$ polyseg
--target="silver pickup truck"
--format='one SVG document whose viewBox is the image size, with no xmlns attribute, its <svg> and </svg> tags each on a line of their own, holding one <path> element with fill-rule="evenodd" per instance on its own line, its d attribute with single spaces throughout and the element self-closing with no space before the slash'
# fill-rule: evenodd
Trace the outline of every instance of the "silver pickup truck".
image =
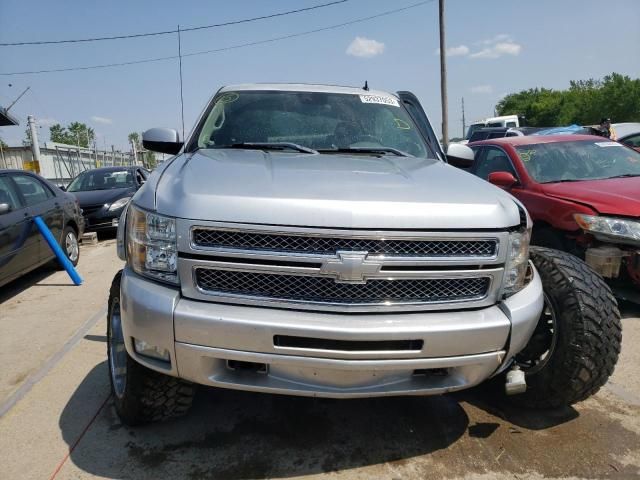
<svg viewBox="0 0 640 480">
<path fill-rule="evenodd" d="M 174 155 L 154 172 L 132 200 L 119 222 L 118 253 L 127 265 L 113 280 L 108 309 L 108 351 L 110 376 L 117 412 L 125 423 L 138 424 L 186 413 L 197 384 L 249 391 L 332 398 L 439 394 L 469 388 L 498 375 L 514 400 L 529 407 L 555 407 L 579 401 L 594 393 L 611 375 L 619 352 L 621 335 L 618 308 L 604 281 L 576 257 L 546 249 L 529 249 L 531 222 L 523 206 L 506 192 L 450 165 L 417 98 L 409 92 L 391 93 L 349 87 L 269 84 L 228 86 L 216 92 L 184 144 L 173 129 L 150 129 L 143 136 L 145 148 Z M 471 161 L 474 154 L 465 146 L 452 144 L 448 160 Z"/>
</svg>

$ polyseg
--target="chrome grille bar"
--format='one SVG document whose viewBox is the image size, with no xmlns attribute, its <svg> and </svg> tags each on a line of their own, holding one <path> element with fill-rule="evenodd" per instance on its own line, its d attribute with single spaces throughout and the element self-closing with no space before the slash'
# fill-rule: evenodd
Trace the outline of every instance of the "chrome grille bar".
<svg viewBox="0 0 640 480">
<path fill-rule="evenodd" d="M 344 303 L 357 305 L 405 302 L 409 303 L 418 302 L 425 303 L 479 299 L 484 297 L 487 293 L 490 282 L 490 277 L 415 279 L 371 279 L 363 284 L 338 283 L 330 277 L 278 274 L 204 268 L 195 268 L 195 276 L 198 288 L 211 293 L 225 293 L 282 300 L 328 303 Z"/>
<path fill-rule="evenodd" d="M 338 236 L 303 235 L 262 232 L 241 231 L 226 229 L 216 229 L 197 227 L 192 230 L 192 241 L 195 247 L 226 249 L 259 250 L 273 252 L 291 252 L 318 255 L 332 255 L 339 251 L 366 251 L 371 255 L 378 255 L 412 257 L 492 257 L 496 255 L 498 243 L 497 239 L 468 239 L 446 240 L 415 239 L 357 238 Z"/>
</svg>

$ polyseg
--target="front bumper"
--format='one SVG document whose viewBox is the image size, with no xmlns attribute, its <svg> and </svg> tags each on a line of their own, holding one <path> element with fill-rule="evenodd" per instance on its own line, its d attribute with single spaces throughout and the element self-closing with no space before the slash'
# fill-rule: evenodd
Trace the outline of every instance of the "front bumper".
<svg viewBox="0 0 640 480">
<path fill-rule="evenodd" d="M 474 310 L 379 314 L 352 314 L 308 312 L 201 302 L 181 297 L 179 290 L 144 279 L 126 268 L 122 277 L 121 298 L 123 328 L 128 352 L 134 359 L 152 369 L 201 384 L 234 389 L 297 395 L 343 398 L 397 395 L 429 395 L 464 389 L 480 383 L 507 366 L 511 358 L 525 346 L 537 323 L 543 304 L 542 288 L 537 271 L 525 289 L 498 305 Z M 139 355 L 134 348 L 134 337 L 169 351 L 171 362 L 165 362 Z M 280 346 L 275 338 L 292 337 L 308 340 L 320 339 L 323 348 L 296 345 Z M 376 347 L 377 342 L 412 340 L 410 349 L 389 350 Z M 350 348 L 359 342 L 367 342 L 367 348 Z M 235 368 L 239 365 L 259 366 L 254 369 Z"/>
<path fill-rule="evenodd" d="M 85 230 L 88 231 L 113 230 L 117 229 L 120 217 L 123 210 L 122 208 L 114 211 L 110 211 L 106 208 L 103 209 L 84 216 L 85 222 Z"/>
</svg>

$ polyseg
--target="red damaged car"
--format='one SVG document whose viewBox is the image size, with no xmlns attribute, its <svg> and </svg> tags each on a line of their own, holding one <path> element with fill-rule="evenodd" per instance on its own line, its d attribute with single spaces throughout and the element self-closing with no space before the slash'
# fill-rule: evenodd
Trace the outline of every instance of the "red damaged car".
<svg viewBox="0 0 640 480">
<path fill-rule="evenodd" d="M 621 144 L 599 137 L 584 135 L 558 135 L 554 136 L 529 136 L 509 137 L 476 142 L 469 145 L 474 150 L 474 160 L 470 172 L 508 191 L 525 205 L 534 221 L 532 243 L 568 251 L 580 257 L 612 283 L 623 297 L 640 301 L 640 153 Z"/>
</svg>

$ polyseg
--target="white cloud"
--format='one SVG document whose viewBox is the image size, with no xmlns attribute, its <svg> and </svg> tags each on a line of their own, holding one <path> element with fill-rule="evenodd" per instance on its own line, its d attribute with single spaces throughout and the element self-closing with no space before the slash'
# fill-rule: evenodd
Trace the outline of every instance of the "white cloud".
<svg viewBox="0 0 640 480">
<path fill-rule="evenodd" d="M 470 48 L 465 45 L 461 45 L 457 46 L 446 48 L 446 55 L 447 57 L 452 56 L 464 56 L 468 55 L 470 50 L 468 49 Z M 436 49 L 435 54 L 439 55 L 440 53 L 440 49 Z"/>
<path fill-rule="evenodd" d="M 370 58 L 383 53 L 385 48 L 385 44 L 372 39 L 367 39 L 367 38 L 357 36 L 346 49 L 346 54 L 358 57 L 366 58 Z"/>
<path fill-rule="evenodd" d="M 492 45 L 496 43 L 508 41 L 512 41 L 512 37 L 510 35 L 506 34 L 498 34 L 490 39 L 486 39 L 476 43 L 479 45 Z"/>
<path fill-rule="evenodd" d="M 491 85 L 477 85 L 479 86 L 474 86 L 470 89 L 472 93 L 477 94 L 488 94 L 493 92 L 493 89 Z"/>
<path fill-rule="evenodd" d="M 93 117 L 90 117 L 92 121 L 96 122 L 96 123 L 108 125 L 112 124 L 114 122 L 110 119 L 105 117 L 95 116 L 91 116 Z"/>
<path fill-rule="evenodd" d="M 522 49 L 522 45 L 511 41 L 506 42 L 500 42 L 492 45 L 477 52 L 471 54 L 469 58 L 478 58 L 495 59 L 507 55 L 515 56 L 519 55 Z"/>
</svg>

